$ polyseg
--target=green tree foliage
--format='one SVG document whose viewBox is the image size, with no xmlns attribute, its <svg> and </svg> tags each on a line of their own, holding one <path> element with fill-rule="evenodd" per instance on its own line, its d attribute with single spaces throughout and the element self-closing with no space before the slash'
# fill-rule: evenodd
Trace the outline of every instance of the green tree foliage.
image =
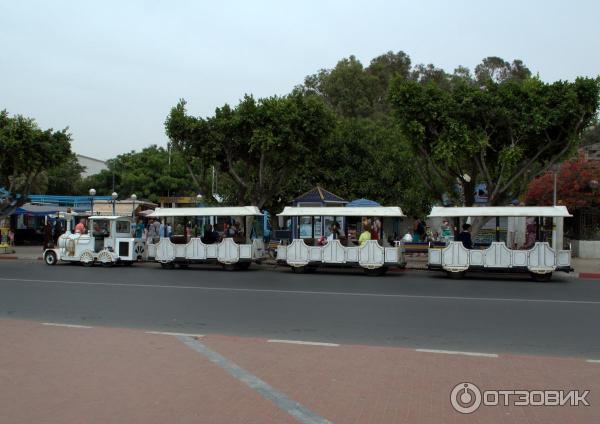
<svg viewBox="0 0 600 424">
<path fill-rule="evenodd" d="M 408 77 L 410 72 L 410 57 L 401 51 L 395 53 L 390 51 L 385 54 L 374 58 L 368 67 L 364 68 L 361 62 L 354 56 L 340 60 L 334 69 L 322 69 L 316 74 L 307 76 L 301 89 L 317 94 L 323 98 L 330 107 L 341 117 L 357 118 L 372 117 L 379 113 L 386 114 L 390 111 L 387 96 L 390 81 L 395 77 Z"/>
<path fill-rule="evenodd" d="M 47 188 L 48 180 L 45 172 L 63 162 L 71 153 L 71 137 L 66 129 L 58 131 L 51 129 L 41 130 L 33 119 L 18 115 L 11 117 L 5 109 L 0 112 L 0 186 L 7 187 L 10 192 L 25 195 L 29 194 L 33 189 L 43 192 Z"/>
<path fill-rule="evenodd" d="M 332 189 L 337 194 L 348 199 L 366 198 L 375 200 L 385 205 L 401 204 L 405 211 L 411 214 L 421 214 L 428 210 L 430 204 L 428 194 L 422 190 L 423 186 L 413 168 L 412 152 L 406 143 L 398 125 L 389 122 L 388 124 L 368 118 L 340 118 L 332 135 L 323 146 L 323 151 L 320 157 L 320 174 L 319 182 Z"/>
<path fill-rule="evenodd" d="M 448 74 L 440 84 L 433 80 L 422 81 L 395 79 L 390 92 L 390 100 L 397 113 L 397 118 L 419 161 L 423 180 L 440 199 L 444 192 L 453 193 L 457 180 L 462 186 L 466 205 L 472 205 L 474 184 L 480 182 L 487 184 L 490 205 L 503 205 L 522 195 L 529 182 L 552 165 L 569 157 L 576 151 L 583 131 L 592 122 L 598 107 L 599 79 L 579 78 L 573 82 L 560 81 L 546 84 L 537 78 L 528 78 L 526 68 L 518 61 L 499 69 L 498 62 L 485 64 L 486 73 L 478 66 L 478 80 Z M 509 70 L 514 70 L 515 76 L 506 76 Z M 434 186 L 435 181 L 443 184 Z"/>
<path fill-rule="evenodd" d="M 84 179 L 79 185 L 78 193 L 87 193 L 90 188 L 95 188 L 98 195 L 110 195 L 113 190 L 113 173 L 115 182 L 115 190 L 121 198 L 126 198 L 135 193 L 139 199 L 145 199 L 154 202 L 158 202 L 160 196 L 184 196 L 196 194 L 189 182 L 188 172 L 180 153 L 172 152 L 169 164 L 169 152 L 165 148 L 152 145 L 139 152 L 133 152 L 122 154 L 107 162 L 108 169 Z"/>
<path fill-rule="evenodd" d="M 334 125 L 334 116 L 319 97 L 297 91 L 283 97 L 273 97 L 257 100 L 247 95 L 234 109 L 227 105 L 217 109 L 214 116 L 205 119 L 190 117 L 185 112 L 185 102 L 181 101 L 171 112 L 165 124 L 167 133 L 173 142 L 184 147 L 186 156 L 199 162 L 214 158 L 221 172 L 227 175 L 235 190 L 234 198 L 239 203 L 248 203 L 261 207 L 269 207 L 280 197 L 287 186 L 290 177 L 308 176 L 313 172 L 310 165 L 316 162 L 320 144 L 327 138 Z"/>
<path fill-rule="evenodd" d="M 481 84 L 486 84 L 490 82 L 500 83 L 506 81 L 523 81 L 530 78 L 531 74 L 530 70 L 526 67 L 522 61 L 517 59 L 512 62 L 512 64 L 499 57 L 488 57 L 483 59 L 482 63 L 476 66 L 475 71 L 476 80 Z"/>
<path fill-rule="evenodd" d="M 422 214 L 429 208 L 431 197 L 427 189 L 418 177 L 410 146 L 393 117 L 388 98 L 389 84 L 395 78 L 405 79 L 418 77 L 418 72 L 412 71 L 410 58 L 403 51 L 386 53 L 373 59 L 366 68 L 353 56 L 339 61 L 335 68 L 306 77 L 302 90 L 318 94 L 335 110 L 337 115 L 336 128 L 331 137 L 324 145 L 324 151 L 319 157 L 319 182 L 338 194 L 349 199 L 364 197 L 372 199 L 384 204 L 401 204 L 409 213 Z"/>
<path fill-rule="evenodd" d="M 78 195 L 82 193 L 78 191 L 82 182 L 81 173 L 85 171 L 84 167 L 80 165 L 75 154 L 71 153 L 58 165 L 50 169 L 45 172 L 47 179 L 47 187 L 46 194 L 67 195 Z M 35 191 L 39 193 L 44 193 L 44 191 Z"/>
</svg>

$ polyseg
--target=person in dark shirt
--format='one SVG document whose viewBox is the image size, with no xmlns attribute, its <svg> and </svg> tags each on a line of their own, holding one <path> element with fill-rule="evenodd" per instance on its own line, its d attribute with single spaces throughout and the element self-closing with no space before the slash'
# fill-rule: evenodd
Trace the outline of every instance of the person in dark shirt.
<svg viewBox="0 0 600 424">
<path fill-rule="evenodd" d="M 205 232 L 204 237 L 201 238 L 201 241 L 205 244 L 211 244 L 218 243 L 220 238 L 218 233 L 217 232 L 213 230 L 213 226 L 209 224 L 208 223 L 205 227 Z"/>
<path fill-rule="evenodd" d="M 470 231 L 471 225 L 466 223 L 462 225 L 462 232 L 458 234 L 455 238 L 455 241 L 461 241 L 464 247 L 468 249 L 472 249 L 473 248 L 471 236 Z"/>
</svg>

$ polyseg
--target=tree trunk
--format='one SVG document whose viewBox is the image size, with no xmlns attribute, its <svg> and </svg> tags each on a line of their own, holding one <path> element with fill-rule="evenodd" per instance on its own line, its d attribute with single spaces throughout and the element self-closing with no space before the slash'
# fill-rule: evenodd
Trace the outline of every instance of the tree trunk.
<svg viewBox="0 0 600 424">
<path fill-rule="evenodd" d="M 493 217 L 472 217 L 471 224 L 471 235 L 473 239 L 476 237 L 479 232 L 492 218 Z"/>
</svg>

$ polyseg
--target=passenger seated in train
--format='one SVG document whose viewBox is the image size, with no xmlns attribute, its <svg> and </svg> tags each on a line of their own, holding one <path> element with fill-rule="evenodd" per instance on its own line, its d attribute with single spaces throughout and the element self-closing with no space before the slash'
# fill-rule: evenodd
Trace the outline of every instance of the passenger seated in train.
<svg viewBox="0 0 600 424">
<path fill-rule="evenodd" d="M 368 222 L 367 224 L 363 224 L 363 231 L 360 235 L 358 241 L 360 246 L 365 245 L 366 241 L 371 240 L 371 226 Z"/>
<path fill-rule="evenodd" d="M 342 230 L 341 230 L 338 222 L 333 222 L 331 226 L 330 227 L 330 233 L 327 237 L 327 241 L 337 240 L 341 240 L 344 238 L 344 234 Z"/>
<path fill-rule="evenodd" d="M 237 238 L 241 235 L 240 224 L 238 221 L 234 221 L 234 223 L 228 227 L 225 231 L 225 237 Z"/>
<path fill-rule="evenodd" d="M 213 230 L 213 226 L 209 224 L 208 223 L 205 227 L 204 235 L 201 239 L 201 241 L 205 244 L 213 244 L 219 242 L 220 237 L 218 233 Z"/>
<path fill-rule="evenodd" d="M 466 223 L 462 225 L 462 232 L 458 234 L 455 238 L 455 241 L 459 241 L 462 242 L 463 246 L 468 249 L 472 249 L 473 247 L 472 240 L 470 232 L 471 225 Z"/>
</svg>

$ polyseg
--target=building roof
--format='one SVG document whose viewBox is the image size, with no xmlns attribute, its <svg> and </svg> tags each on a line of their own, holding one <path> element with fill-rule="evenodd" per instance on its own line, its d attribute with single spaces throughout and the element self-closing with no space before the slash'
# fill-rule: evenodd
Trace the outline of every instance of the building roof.
<svg viewBox="0 0 600 424">
<path fill-rule="evenodd" d="M 77 154 L 75 155 L 79 158 L 84 158 L 84 159 L 92 161 L 106 165 L 106 161 L 99 159 L 90 157 L 85 155 Z"/>
<path fill-rule="evenodd" d="M 347 216 L 386 217 L 405 217 L 400 207 L 394 206 L 383 206 L 349 207 L 288 207 L 283 208 L 285 209 L 277 216 L 331 216 L 340 217 Z"/>
<path fill-rule="evenodd" d="M 326 203 L 330 202 L 335 203 L 340 203 L 344 204 L 349 202 L 346 200 L 317 185 L 317 186 L 301 195 L 293 200 L 294 203 L 303 202 L 313 202 L 321 202 Z"/>
</svg>

